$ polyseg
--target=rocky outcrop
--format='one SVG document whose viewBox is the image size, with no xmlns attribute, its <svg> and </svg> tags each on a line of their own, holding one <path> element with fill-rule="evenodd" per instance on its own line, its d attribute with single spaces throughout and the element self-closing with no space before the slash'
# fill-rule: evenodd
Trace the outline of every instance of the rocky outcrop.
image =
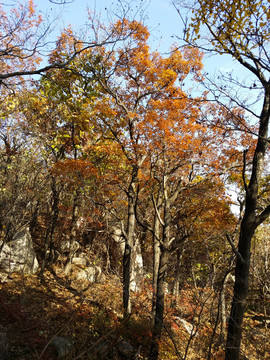
<svg viewBox="0 0 270 360">
<path fill-rule="evenodd" d="M 20 231 L 16 233 L 14 237 L 10 242 L 6 244 L 0 243 L 0 248 L 2 248 L 0 255 L 0 276 L 3 281 L 6 277 L 10 274 L 15 272 L 25 274 L 35 274 L 38 270 L 39 265 L 37 259 L 34 249 L 33 243 L 30 232 L 28 227 L 23 227 Z"/>
<path fill-rule="evenodd" d="M 98 266 L 91 264 L 86 254 L 84 253 L 78 253 L 65 267 L 65 275 L 77 281 L 84 281 L 92 283 L 98 282 L 102 282 L 104 279 L 104 274 L 102 273 L 102 269 Z"/>
<path fill-rule="evenodd" d="M 90 282 L 99 282 L 103 279 L 102 272 L 101 268 L 97 266 L 89 266 L 77 272 L 76 277 L 77 280 L 86 280 Z"/>
<path fill-rule="evenodd" d="M 73 241 L 65 240 L 61 242 L 58 247 L 58 250 L 61 255 L 67 254 L 71 254 L 73 257 L 76 253 L 76 252 L 80 250 L 80 245 L 77 241 Z"/>
<path fill-rule="evenodd" d="M 185 319 L 175 316 L 174 318 L 174 322 L 179 326 L 181 326 L 186 330 L 189 335 L 193 336 L 197 336 L 197 332 L 195 327 L 194 324 L 192 324 L 186 321 Z"/>
</svg>

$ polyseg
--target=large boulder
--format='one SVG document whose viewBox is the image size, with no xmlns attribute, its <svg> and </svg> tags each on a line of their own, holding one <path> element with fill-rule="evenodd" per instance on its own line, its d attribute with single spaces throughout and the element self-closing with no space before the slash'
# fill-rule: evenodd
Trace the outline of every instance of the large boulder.
<svg viewBox="0 0 270 360">
<path fill-rule="evenodd" d="M 74 257 L 66 264 L 64 271 L 65 275 L 74 281 L 80 281 L 81 285 L 89 283 L 103 282 L 106 279 L 100 267 L 90 263 L 89 259 L 85 253 L 79 253 Z"/>
<path fill-rule="evenodd" d="M 0 255 L 0 271 L 3 273 L 10 274 L 16 272 L 26 274 L 35 274 L 38 270 L 39 265 L 37 259 L 34 249 L 33 243 L 29 229 L 29 227 L 23 227 L 20 231 L 16 233 L 12 240 L 7 244 L 0 244 L 0 248 L 2 248 Z"/>
<path fill-rule="evenodd" d="M 87 267 L 79 270 L 76 275 L 76 280 L 86 280 L 90 282 L 98 282 L 102 281 L 102 271 L 100 267 L 96 266 L 89 266 Z"/>
<path fill-rule="evenodd" d="M 68 339 L 64 337 L 59 336 L 55 336 L 52 340 L 49 345 L 49 348 L 52 349 L 53 353 L 57 359 L 62 360 L 70 359 L 74 356 L 75 348 L 72 342 Z"/>
<path fill-rule="evenodd" d="M 128 342 L 125 340 L 123 339 L 119 342 L 118 342 L 116 346 L 120 357 L 123 360 L 129 360 L 134 359 L 134 349 L 132 345 Z"/>
</svg>

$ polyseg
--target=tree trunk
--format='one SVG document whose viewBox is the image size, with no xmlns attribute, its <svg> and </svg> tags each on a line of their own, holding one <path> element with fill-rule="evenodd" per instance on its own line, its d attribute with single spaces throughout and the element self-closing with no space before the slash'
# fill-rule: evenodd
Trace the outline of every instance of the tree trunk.
<svg viewBox="0 0 270 360">
<path fill-rule="evenodd" d="M 222 344 L 223 343 L 226 337 L 227 318 L 226 303 L 226 297 L 227 285 L 229 278 L 230 275 L 232 275 L 228 272 L 225 277 L 222 286 L 220 296 L 221 315 L 221 324 L 220 339 L 222 340 Z"/>
<path fill-rule="evenodd" d="M 241 227 L 238 250 L 240 255 L 237 259 L 235 273 L 235 280 L 234 291 L 227 333 L 226 353 L 225 360 L 234 360 L 239 359 L 240 351 L 240 347 L 242 336 L 242 325 L 246 306 L 246 302 L 248 294 L 249 284 L 250 261 L 251 255 L 250 250 L 251 246 L 251 242 L 255 229 L 243 219 Z"/>
<path fill-rule="evenodd" d="M 124 311 L 125 317 L 130 315 L 131 311 L 130 290 L 137 291 L 139 290 L 141 282 L 143 278 L 143 262 L 141 252 L 141 247 L 140 243 L 138 239 L 134 237 L 135 231 L 135 215 L 134 208 L 133 204 L 130 204 L 129 209 L 128 226 L 128 230 L 126 236 L 125 248 L 123 258 L 123 297 Z"/>
<path fill-rule="evenodd" d="M 166 289 L 166 277 L 169 257 L 170 253 L 168 249 L 167 249 L 162 246 L 161 249 L 160 263 L 159 268 L 157 285 L 156 296 L 156 302 L 155 315 L 153 332 L 152 337 L 151 347 L 150 349 L 149 360 L 157 360 L 159 352 L 159 342 L 161 335 L 163 326 L 164 312 L 165 295 Z"/>
<path fill-rule="evenodd" d="M 129 228 L 125 245 L 125 249 L 123 257 L 123 300 L 124 310 L 125 316 L 127 316 L 131 313 L 130 292 L 131 267 L 131 259 L 133 244 L 133 235 L 130 229 L 134 229 L 135 221 L 135 217 L 133 220 L 133 215 L 130 214 L 129 220 L 128 223 Z"/>
<path fill-rule="evenodd" d="M 130 290 L 137 292 L 140 290 L 142 281 L 143 279 L 144 272 L 143 271 L 143 260 L 141 250 L 141 246 L 140 241 L 138 237 L 135 237 L 133 246 L 131 259 L 130 278 Z"/>
<path fill-rule="evenodd" d="M 159 240 L 160 234 L 160 223 L 158 218 L 155 214 L 154 223 L 153 246 L 153 283 L 152 281 L 153 289 L 152 310 L 153 318 L 155 317 L 156 305 L 157 286 L 159 269 L 160 257 L 160 238 Z M 153 325 L 154 327 L 154 323 L 153 321 Z"/>
<path fill-rule="evenodd" d="M 181 269 L 181 265 L 182 259 L 184 252 L 184 244 L 182 247 L 177 249 L 177 255 L 176 266 L 174 282 L 173 291 L 173 295 L 176 297 L 180 296 L 179 295 L 180 281 Z"/>
<path fill-rule="evenodd" d="M 264 159 L 268 143 L 268 128 L 270 113 L 270 94 L 268 89 L 265 94 L 264 102 L 260 120 L 259 134 L 252 164 L 252 171 L 248 186 L 245 179 L 245 155 L 244 159 L 243 179 L 246 192 L 245 212 L 241 223 L 237 257 L 236 262 L 234 291 L 227 333 L 227 339 L 225 355 L 225 360 L 239 360 L 242 332 L 242 327 L 249 287 L 250 260 L 251 256 L 251 241 L 256 229 L 270 214 L 270 205 L 267 206 L 263 212 L 257 215 L 259 185 L 261 179 L 264 166 Z"/>
<path fill-rule="evenodd" d="M 125 237 L 125 248 L 123 258 L 123 293 L 124 317 L 130 316 L 131 312 L 130 291 L 131 275 L 132 253 L 134 245 L 135 226 L 136 222 L 135 213 L 136 195 L 135 188 L 135 183 L 137 176 L 138 168 L 134 166 L 133 171 L 132 178 L 129 186 L 128 193 L 128 212 L 127 229 Z"/>
<path fill-rule="evenodd" d="M 161 336 L 163 326 L 164 312 L 165 299 L 166 285 L 166 278 L 170 253 L 170 229 L 171 221 L 170 206 L 170 202 L 167 198 L 167 193 L 164 188 L 165 201 L 164 206 L 164 219 L 162 239 L 160 246 L 160 258 L 158 274 L 157 282 L 156 295 L 156 304 L 154 326 L 152 335 L 152 339 L 150 351 L 149 356 L 149 360 L 157 360 L 159 352 L 159 343 Z"/>
<path fill-rule="evenodd" d="M 124 307 L 127 311 L 126 310 L 126 315 L 130 314 L 131 309 L 130 300 L 130 291 L 137 291 L 140 289 L 140 285 L 143 279 L 143 261 L 140 242 L 138 238 L 134 236 L 135 226 L 135 220 L 133 216 L 134 207 L 131 202 L 129 205 L 128 218 L 128 225 L 127 232 L 123 231 L 123 226 L 120 221 L 110 223 L 109 226 L 112 232 L 112 237 L 117 244 L 119 245 L 122 257 L 123 257 L 123 295 Z M 131 238 L 128 243 L 127 239 L 130 236 Z"/>
<path fill-rule="evenodd" d="M 53 239 L 54 232 L 57 224 L 58 217 L 59 211 L 58 212 L 58 207 L 60 196 L 61 189 L 57 189 L 57 186 L 55 178 L 52 178 L 52 192 L 53 200 L 52 207 L 51 220 L 46 231 L 44 249 L 44 253 L 42 261 L 41 268 L 39 275 L 39 276 L 42 282 L 43 278 L 45 269 L 47 263 L 48 255 L 48 251 L 51 246 Z"/>
<path fill-rule="evenodd" d="M 75 254 L 76 250 L 74 252 L 74 246 L 76 239 L 76 222 L 78 217 L 79 209 L 78 205 L 79 195 L 79 191 L 77 188 L 76 191 L 74 195 L 73 202 L 72 215 L 70 231 L 69 242 L 69 250 L 67 258 L 65 262 L 65 268 L 70 268 L 72 263 L 72 260 Z"/>
</svg>

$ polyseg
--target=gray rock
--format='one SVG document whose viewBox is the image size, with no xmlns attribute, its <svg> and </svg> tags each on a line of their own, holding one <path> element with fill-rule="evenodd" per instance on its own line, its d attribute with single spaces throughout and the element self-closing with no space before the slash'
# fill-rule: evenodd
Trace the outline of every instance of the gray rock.
<svg viewBox="0 0 270 360">
<path fill-rule="evenodd" d="M 117 349 L 122 360 L 123 359 L 127 359 L 125 360 L 132 359 L 134 356 L 134 349 L 132 345 L 125 340 L 121 340 L 118 344 L 117 342 Z"/>
<path fill-rule="evenodd" d="M 107 359 L 109 353 L 111 349 L 111 345 L 109 340 L 105 339 L 101 339 L 103 340 L 96 342 L 98 343 L 94 345 L 88 353 L 89 359 L 95 359 L 102 360 Z"/>
<path fill-rule="evenodd" d="M 9 347 L 9 345 L 6 332 L 4 330 L 1 326 L 0 328 L 0 358 L 1 360 L 5 360 L 7 358 Z"/>
<path fill-rule="evenodd" d="M 86 254 L 82 253 L 79 254 L 75 257 L 72 258 L 72 264 L 78 265 L 85 266 L 89 265 L 89 260 Z"/>
<path fill-rule="evenodd" d="M 196 336 L 197 335 L 196 332 L 194 325 L 188 322 L 184 319 L 175 316 L 174 318 L 174 322 L 175 321 L 177 325 L 182 325 L 184 328 L 188 333 L 189 334 L 194 336 L 194 335 Z"/>
<path fill-rule="evenodd" d="M 0 256 L 0 271 L 9 274 L 15 272 L 26 274 L 35 274 L 38 270 L 39 265 L 36 257 L 30 232 L 28 227 L 23 227 L 20 231 L 16 233 L 13 239 L 8 244 L 4 244 L 1 251 Z"/>
<path fill-rule="evenodd" d="M 80 270 L 76 275 L 76 279 L 79 280 L 86 280 L 90 282 L 99 282 L 102 276 L 102 271 L 100 267 L 94 266 L 89 266 L 84 269 Z"/>
<path fill-rule="evenodd" d="M 72 253 L 70 254 L 74 254 L 80 249 L 80 245 L 77 241 L 73 241 L 65 240 L 61 242 L 58 248 L 58 250 L 61 254 Z"/>
<path fill-rule="evenodd" d="M 53 339 L 50 343 L 49 347 L 52 348 L 57 358 L 57 359 L 61 360 L 66 359 L 71 359 L 72 355 L 74 354 L 75 348 L 72 342 L 68 339 L 63 337 L 57 336 L 53 338 Z"/>
</svg>

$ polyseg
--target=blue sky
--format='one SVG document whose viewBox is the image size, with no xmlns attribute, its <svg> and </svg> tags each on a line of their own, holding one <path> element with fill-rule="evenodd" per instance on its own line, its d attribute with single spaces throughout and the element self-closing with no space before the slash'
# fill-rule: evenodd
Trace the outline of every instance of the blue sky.
<svg viewBox="0 0 270 360">
<path fill-rule="evenodd" d="M 164 53 L 168 52 L 172 44 L 179 42 L 177 36 L 181 37 L 182 31 L 181 21 L 177 12 L 173 6 L 171 0 L 132 0 L 133 7 L 134 11 L 137 4 L 144 3 L 145 5 L 144 22 L 148 27 L 151 35 L 150 42 L 152 49 Z M 106 18 L 106 8 L 114 7 L 118 0 L 74 0 L 70 4 L 62 5 L 57 5 L 52 3 L 48 0 L 34 0 L 37 11 L 48 14 L 51 20 L 58 16 L 56 23 L 55 33 L 59 35 L 59 30 L 70 23 L 73 29 L 78 30 L 87 22 L 87 8 L 94 10 L 98 13 L 100 13 L 102 17 Z M 211 73 L 220 70 L 231 70 L 235 65 L 229 56 L 210 57 L 205 56 L 204 63 L 207 71 Z M 124 4 L 125 0 L 121 0 Z M 126 0 L 128 3 L 131 0 Z"/>
<path fill-rule="evenodd" d="M 171 37 L 176 34 L 181 35 L 181 23 L 178 15 L 171 3 L 171 0 L 146 0 L 145 11 L 145 24 L 149 27 L 151 34 L 151 43 L 153 47 L 153 50 L 158 50 L 162 52 L 168 51 L 170 47 L 177 39 Z M 58 15 L 57 26 L 59 28 L 71 24 L 73 28 L 78 29 L 87 21 L 87 8 L 94 10 L 106 19 L 106 8 L 114 7 L 118 0 L 75 0 L 71 3 L 63 6 L 54 4 L 47 0 L 34 0 L 37 11 L 41 11 L 43 13 L 48 13 L 51 19 L 52 19 Z M 135 12 L 137 5 L 145 1 L 133 0 L 133 4 L 132 8 Z"/>
<path fill-rule="evenodd" d="M 174 43 L 179 43 L 177 36 L 181 37 L 182 31 L 181 21 L 177 12 L 173 6 L 171 0 L 131 0 L 133 5 L 132 8 L 134 11 L 137 4 L 144 3 L 145 5 L 144 22 L 148 27 L 151 35 L 150 39 L 150 43 L 152 50 L 156 50 L 162 53 L 166 53 Z M 106 9 L 115 7 L 118 0 L 74 0 L 70 3 L 65 5 L 57 5 L 52 3 L 48 0 L 33 0 L 36 5 L 36 10 L 45 16 L 46 12 L 51 21 L 57 17 L 55 24 L 55 32 L 56 36 L 64 26 L 71 25 L 73 29 L 79 31 L 82 26 L 87 22 L 87 8 L 94 10 L 106 19 Z M 211 58 L 205 56 L 204 63 L 207 71 L 213 73 L 218 70 L 231 69 L 234 65 L 230 57 L 222 56 Z M 122 0 L 123 4 L 126 1 Z"/>
<path fill-rule="evenodd" d="M 172 0 L 121 0 L 121 4 L 132 3 L 132 10 L 135 11 L 137 5 L 143 3 L 145 8 L 144 17 L 144 24 L 147 25 L 150 32 L 150 44 L 152 51 L 156 50 L 162 53 L 168 52 L 174 43 L 180 43 L 176 36 L 181 38 L 182 32 L 181 19 L 172 4 Z M 57 5 L 52 3 L 48 0 L 34 0 L 37 12 L 41 13 L 45 19 L 48 15 L 50 20 L 57 18 L 54 24 L 56 29 L 50 38 L 55 40 L 60 33 L 59 31 L 70 24 L 74 30 L 80 32 L 80 28 L 87 22 L 87 8 L 98 13 L 106 20 L 107 16 L 106 9 L 115 8 L 119 0 L 75 0 L 65 5 Z M 212 56 L 206 55 L 203 60 L 205 71 L 209 73 L 214 82 L 218 80 L 219 71 L 225 73 L 233 70 L 235 75 L 250 80 L 250 74 L 227 55 L 217 56 Z M 200 94 L 203 89 L 198 89 Z M 56 2 L 62 0 L 53 0 Z"/>
</svg>

